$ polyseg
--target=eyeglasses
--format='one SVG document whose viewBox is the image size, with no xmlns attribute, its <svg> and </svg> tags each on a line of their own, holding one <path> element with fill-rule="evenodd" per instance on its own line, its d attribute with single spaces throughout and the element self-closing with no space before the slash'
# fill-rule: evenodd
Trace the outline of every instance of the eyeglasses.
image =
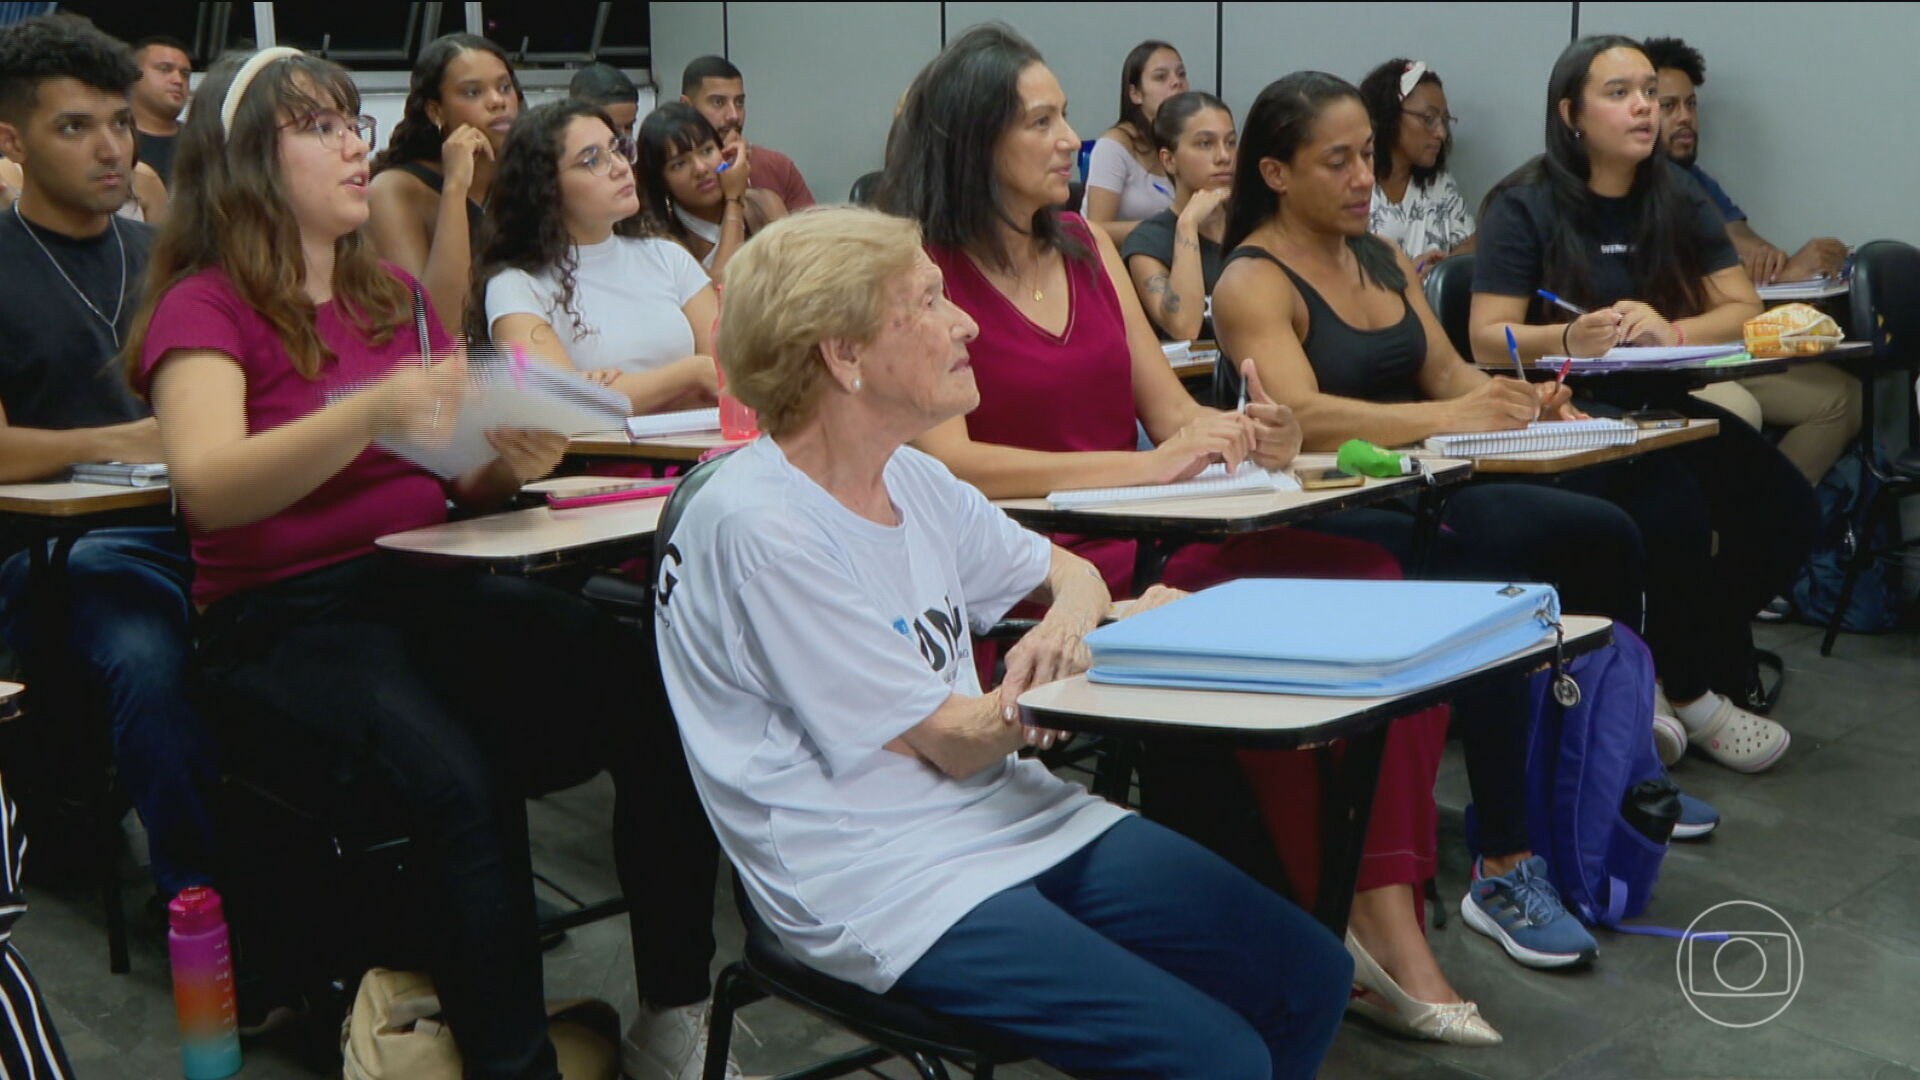
<svg viewBox="0 0 1920 1080">
<path fill-rule="evenodd" d="M 1404 110 L 1404 115 L 1417 120 L 1426 130 L 1433 132 L 1448 130 L 1457 125 L 1459 119 L 1451 113 L 1422 112 L 1413 110 Z"/>
<path fill-rule="evenodd" d="M 630 165 L 634 162 L 635 147 L 633 141 L 625 136 L 621 135 L 615 137 L 608 145 L 589 147 L 580 153 L 573 164 L 585 170 L 591 175 L 598 177 L 608 175 L 615 158 Z"/>
<path fill-rule="evenodd" d="M 312 134 L 327 150 L 341 150 L 346 133 L 351 131 L 364 143 L 370 147 L 374 144 L 376 128 L 376 118 L 366 115 L 348 117 L 336 112 L 319 112 L 282 125 L 283 128 L 292 127 L 304 134 Z"/>
</svg>

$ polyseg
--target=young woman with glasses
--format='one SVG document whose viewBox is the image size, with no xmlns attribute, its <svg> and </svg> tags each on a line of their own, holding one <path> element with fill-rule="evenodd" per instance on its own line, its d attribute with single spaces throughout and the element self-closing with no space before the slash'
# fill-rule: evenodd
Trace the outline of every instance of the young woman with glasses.
<svg viewBox="0 0 1920 1080">
<path fill-rule="evenodd" d="M 1395 58 L 1372 70 L 1360 84 L 1359 91 L 1371 121 L 1374 139 L 1373 166 L 1375 177 L 1368 230 L 1399 245 L 1409 256 L 1422 279 L 1441 259 L 1474 250 L 1475 222 L 1446 166 L 1457 118 L 1450 113 L 1441 78 L 1423 62 Z"/>
<path fill-rule="evenodd" d="M 711 337 L 718 306 L 715 289 L 688 249 L 666 237 L 646 235 L 630 143 L 598 105 L 571 100 L 536 107 L 515 127 L 503 150 L 482 243 L 469 320 L 469 336 L 522 347 L 539 357 L 580 370 L 627 395 L 635 414 L 710 405 L 716 392 Z"/>
</svg>

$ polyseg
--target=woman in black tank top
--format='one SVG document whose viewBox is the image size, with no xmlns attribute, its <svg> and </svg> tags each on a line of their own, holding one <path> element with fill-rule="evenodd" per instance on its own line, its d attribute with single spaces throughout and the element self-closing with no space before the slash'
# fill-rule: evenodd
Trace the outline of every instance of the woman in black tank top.
<svg viewBox="0 0 1920 1080">
<path fill-rule="evenodd" d="M 1295 87 L 1288 102 L 1270 101 L 1269 122 L 1281 104 L 1308 120 L 1284 148 L 1249 115 L 1225 237 L 1230 253 L 1214 295 L 1216 333 L 1226 357 L 1256 357 L 1263 385 L 1276 400 L 1292 406 L 1303 428 L 1306 449 L 1332 449 L 1347 438 L 1360 437 L 1384 445 L 1403 445 L 1440 433 L 1515 429 L 1542 417 L 1571 416 L 1568 390 L 1551 382 L 1532 387 L 1515 379 L 1488 376 L 1467 364 L 1452 347 L 1425 299 L 1412 264 L 1392 243 L 1367 234 L 1372 182 L 1372 130 L 1363 103 L 1347 84 L 1336 80 L 1318 107 L 1303 104 Z"/>
<path fill-rule="evenodd" d="M 1441 329 L 1405 253 L 1368 233 L 1374 134 L 1357 90 L 1333 76 L 1308 72 L 1288 76 L 1261 92 L 1244 125 L 1224 243 L 1232 253 L 1213 294 L 1215 327 L 1225 357 L 1252 358 L 1266 392 L 1295 411 L 1308 449 L 1331 450 L 1350 437 L 1398 447 L 1441 433 L 1517 429 L 1537 419 L 1576 418 L 1567 387 L 1485 374 L 1462 360 Z M 1558 485 L 1473 484 L 1452 494 L 1429 566 L 1437 578 L 1551 581 L 1560 591 L 1564 610 L 1605 613 L 1627 628 L 1642 629 L 1641 595 L 1647 595 L 1645 630 L 1669 689 L 1691 682 L 1703 688 L 1712 665 L 1697 614 L 1712 605 L 1701 593 L 1711 544 L 1695 477 L 1656 455 L 1630 470 L 1587 470 Z M 1591 939 L 1536 876 L 1524 806 L 1528 709 L 1518 683 L 1509 680 L 1455 699 L 1455 721 L 1463 735 L 1480 836 L 1473 886 L 1462 903 L 1468 922 L 1528 966 L 1562 966 L 1591 955 Z M 1396 1004 L 1402 1020 L 1415 1020 L 1421 1007 L 1456 995 L 1434 996 L 1437 965 L 1405 921 L 1366 921 L 1362 895 L 1353 910 L 1361 986 Z M 1368 539 L 1410 556 L 1413 519 L 1404 513 L 1357 511 L 1324 519 L 1316 527 Z M 1504 905 L 1538 903 L 1547 923 L 1513 928 L 1494 915 Z M 1377 947 L 1400 961 L 1373 967 L 1362 954 Z M 1396 998 L 1394 980 L 1426 984 Z"/>
</svg>

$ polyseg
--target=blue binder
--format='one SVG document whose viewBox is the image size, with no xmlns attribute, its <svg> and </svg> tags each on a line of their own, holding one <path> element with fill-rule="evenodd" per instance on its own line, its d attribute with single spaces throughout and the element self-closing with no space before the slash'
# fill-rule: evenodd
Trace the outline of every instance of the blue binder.
<svg viewBox="0 0 1920 1080">
<path fill-rule="evenodd" d="M 1092 655 L 1091 681 L 1114 684 L 1349 697 L 1389 696 L 1427 688 L 1542 641 L 1559 619 L 1558 593 L 1549 585 L 1470 582 L 1243 579 L 1208 589 L 1144 614 L 1101 627 L 1085 638 Z"/>
</svg>

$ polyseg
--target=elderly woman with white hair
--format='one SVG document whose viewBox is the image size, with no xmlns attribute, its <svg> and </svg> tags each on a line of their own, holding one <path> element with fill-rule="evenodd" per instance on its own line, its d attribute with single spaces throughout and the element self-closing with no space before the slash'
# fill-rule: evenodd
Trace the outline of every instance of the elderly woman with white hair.
<svg viewBox="0 0 1920 1080">
<path fill-rule="evenodd" d="M 1017 753 L 1056 734 L 1021 726 L 1015 700 L 1026 688 L 1085 668 L 1083 637 L 1100 620 L 1109 592 L 1089 563 L 1017 525 L 907 441 L 979 403 L 967 349 L 978 328 L 947 296 L 915 224 L 857 208 L 812 210 L 768 227 L 731 261 L 719 338 L 729 389 L 757 411 L 767 437 L 734 454 L 688 506 L 663 569 L 657 628 L 662 668 L 701 798 L 757 909 L 788 950 L 822 972 L 1008 1033 L 1042 1059 L 1075 1076 L 1311 1077 L 1331 1042 L 1346 1001 L 1352 966 L 1338 940 L 1295 907 L 1194 843 L 1092 796 Z M 1005 682 L 983 693 L 968 637 L 1028 597 L 1051 604 L 1041 623 L 1008 653 Z"/>
</svg>

